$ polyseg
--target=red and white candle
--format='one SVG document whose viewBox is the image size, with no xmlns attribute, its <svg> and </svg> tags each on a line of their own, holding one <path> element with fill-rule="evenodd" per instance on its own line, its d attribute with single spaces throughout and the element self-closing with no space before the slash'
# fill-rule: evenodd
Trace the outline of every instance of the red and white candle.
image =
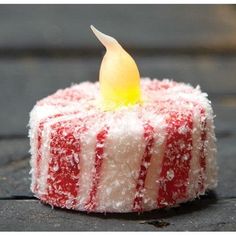
<svg viewBox="0 0 236 236">
<path fill-rule="evenodd" d="M 57 92 L 37 102 L 30 115 L 30 128 L 32 179 L 31 190 L 39 199 L 53 206 L 91 212 L 137 212 L 172 206 L 191 200 L 205 193 L 206 189 L 213 189 L 217 183 L 216 149 L 212 106 L 205 93 L 202 93 L 199 87 L 195 88 L 189 85 L 168 80 L 161 80 L 145 78 L 137 80 L 138 73 L 135 73 L 135 77 L 132 81 L 132 74 L 137 67 L 126 52 L 119 53 L 124 49 L 118 47 L 107 54 L 100 71 L 100 77 L 103 81 L 100 85 L 97 83 L 85 82 Z M 131 80 L 129 86 L 134 85 L 131 97 L 127 96 L 129 89 L 125 88 L 120 94 L 111 94 L 114 88 L 121 80 L 122 86 L 118 84 L 119 92 L 124 84 L 123 78 L 115 77 L 113 82 L 108 73 L 113 73 L 125 63 L 126 67 L 118 75 L 127 71 Z M 115 60 L 115 69 L 103 72 L 108 66 L 112 67 L 112 60 L 117 52 L 122 57 Z M 101 41 L 107 40 L 109 36 L 99 35 L 99 31 L 95 31 Z M 106 42 L 107 50 L 113 50 L 114 44 L 109 49 L 110 44 Z M 106 89 L 111 85 L 111 90 L 104 93 L 104 85 Z"/>
</svg>

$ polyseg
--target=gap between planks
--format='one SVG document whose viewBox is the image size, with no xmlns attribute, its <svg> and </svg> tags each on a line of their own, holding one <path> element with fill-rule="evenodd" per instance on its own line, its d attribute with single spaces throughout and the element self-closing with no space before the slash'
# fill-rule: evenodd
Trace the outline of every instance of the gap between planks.
<svg viewBox="0 0 236 236">
<path fill-rule="evenodd" d="M 71 48 L 70 47 L 64 48 L 33 48 L 0 48 L 0 59 L 6 58 L 26 58 L 30 57 L 45 58 L 87 58 L 94 57 L 99 55 L 106 50 L 100 48 L 94 47 Z M 132 47 L 125 48 L 130 53 L 140 57 L 145 56 L 236 56 L 236 45 L 224 45 L 214 46 L 206 45 L 208 46 L 186 47 L 154 47 L 156 48 L 149 47 L 145 48 L 139 47 L 138 48 Z"/>
</svg>

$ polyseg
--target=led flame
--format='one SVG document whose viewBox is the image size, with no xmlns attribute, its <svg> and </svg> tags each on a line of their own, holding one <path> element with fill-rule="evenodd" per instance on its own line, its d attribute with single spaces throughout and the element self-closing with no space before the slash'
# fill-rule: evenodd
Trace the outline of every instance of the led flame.
<svg viewBox="0 0 236 236">
<path fill-rule="evenodd" d="M 132 105 L 141 102 L 140 79 L 139 71 L 135 62 L 131 56 L 127 53 L 115 39 L 98 31 L 94 26 L 90 26 L 93 32 L 106 49 L 106 53 L 102 61 L 100 69 L 99 77 L 100 87 L 100 91 L 102 99 L 103 107 L 107 109 L 114 109 L 126 105 Z"/>
</svg>

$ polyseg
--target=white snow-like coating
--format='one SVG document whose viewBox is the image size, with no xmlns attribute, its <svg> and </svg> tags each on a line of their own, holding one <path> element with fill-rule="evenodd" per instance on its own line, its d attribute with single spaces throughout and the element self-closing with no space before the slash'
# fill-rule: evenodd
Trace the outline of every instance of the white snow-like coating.
<svg viewBox="0 0 236 236">
<path fill-rule="evenodd" d="M 41 149 L 42 155 L 42 159 L 40 167 L 41 171 L 41 175 L 39 177 L 39 182 L 38 180 L 39 186 L 39 195 L 47 194 L 47 188 L 48 168 L 49 163 L 50 159 L 50 130 L 50 124 L 46 124 L 44 130 L 43 128 L 42 137 L 42 145 Z"/>
<path fill-rule="evenodd" d="M 31 170 L 32 178 L 31 189 L 37 197 L 47 196 L 47 188 L 51 189 L 56 186 L 48 186 L 50 151 L 51 136 L 53 124 L 60 122 L 77 118 L 86 126 L 86 130 L 80 133 L 73 126 L 67 131 L 80 141 L 80 152 L 72 157 L 77 159 L 80 172 L 76 191 L 78 196 L 74 199 L 70 193 L 64 194 L 67 199 L 62 207 L 71 208 L 84 211 L 91 192 L 92 184 L 95 168 L 95 151 L 97 135 L 105 126 L 109 127 L 108 135 L 103 146 L 104 152 L 102 159 L 102 164 L 95 199 L 97 207 L 91 211 L 104 212 L 133 212 L 133 204 L 136 193 L 137 182 L 142 180 L 138 180 L 141 162 L 145 150 L 144 129 L 144 123 L 149 123 L 154 129 L 153 137 L 154 143 L 151 152 L 150 163 L 143 163 L 147 171 L 144 180 L 144 187 L 141 191 L 142 200 L 141 205 L 143 211 L 159 208 L 157 202 L 160 185 L 161 172 L 163 164 L 163 157 L 165 149 L 172 149 L 172 144 L 166 147 L 167 125 L 168 117 L 173 113 L 186 114 L 191 110 L 193 123 L 192 136 L 192 147 L 186 146 L 184 142 L 180 144 L 180 148 L 191 150 L 191 155 L 177 156 L 184 162 L 190 162 L 189 176 L 187 182 L 182 184 L 187 185 L 187 196 L 183 199 L 176 199 L 176 204 L 182 202 L 193 199 L 199 195 L 204 194 L 205 190 L 214 188 L 217 183 L 216 149 L 212 108 L 206 94 L 201 92 L 200 87 L 194 88 L 185 84 L 172 81 L 166 79 L 161 81 L 147 78 L 141 80 L 143 103 L 132 106 L 122 107 L 113 111 L 103 111 L 99 103 L 99 87 L 98 83 L 85 82 L 57 92 L 39 101 L 32 110 L 30 116 L 30 129 L 29 133 L 31 148 Z M 204 188 L 201 192 L 199 188 L 201 135 L 202 130 L 200 108 L 204 109 L 207 120 L 206 137 L 204 153 L 206 158 L 206 168 Z M 175 166 L 168 170 L 162 183 L 175 180 Z M 38 146 L 39 124 L 44 123 L 42 130 L 42 144 L 39 151 Z M 190 129 L 184 125 L 178 128 L 178 133 L 185 135 Z M 55 199 L 43 199 L 52 205 L 57 205 Z M 42 152 L 40 166 L 37 166 L 38 152 Z M 54 166 L 52 171 L 60 173 L 60 166 Z M 35 191 L 36 179 L 39 184 L 39 189 Z M 39 178 L 35 174 L 37 169 L 39 169 Z M 175 198 L 176 192 L 171 194 Z M 72 204 L 76 198 L 76 205 Z"/>
<path fill-rule="evenodd" d="M 214 131 L 215 125 L 214 127 L 213 116 L 213 112 L 211 107 L 208 103 L 208 108 L 207 113 L 208 111 L 207 117 L 208 121 L 207 122 L 207 136 L 206 151 L 205 153 L 207 158 L 206 159 L 206 184 L 207 184 L 206 188 L 209 189 L 214 189 L 217 185 L 218 181 L 217 180 L 217 171 L 218 169 L 216 157 L 217 150 L 216 145 L 216 139 Z"/>
<path fill-rule="evenodd" d="M 125 114 L 120 118 L 114 118 L 114 120 L 110 120 L 110 131 L 105 145 L 106 155 L 104 158 L 102 173 L 102 178 L 100 182 L 100 186 L 106 186 L 105 192 L 103 188 L 99 188 L 98 197 L 98 211 L 106 211 L 115 212 L 122 208 L 132 212 L 132 205 L 134 197 L 136 185 L 136 181 L 138 177 L 140 163 L 145 146 L 143 139 L 143 129 L 141 121 L 137 118 L 136 113 L 130 112 Z"/>
<path fill-rule="evenodd" d="M 78 199 L 79 203 L 78 208 L 83 209 L 85 204 L 86 204 L 92 184 L 92 173 L 91 169 L 93 168 L 94 164 L 95 149 L 96 141 L 96 135 L 94 135 L 94 132 L 97 133 L 99 132 L 99 126 L 95 124 L 91 124 L 90 127 L 92 127 L 81 136 L 81 144 L 80 165 L 80 175 L 79 190 Z"/>
<path fill-rule="evenodd" d="M 197 108 L 195 113 L 194 113 L 192 137 L 193 142 L 192 155 L 192 159 L 190 163 L 191 169 L 190 167 L 189 180 L 189 184 L 188 193 L 190 198 L 193 199 L 196 197 L 196 193 L 198 190 L 199 181 L 200 169 L 200 163 L 199 159 L 200 157 L 200 153 L 201 139 L 200 140 L 201 135 L 200 110 L 198 109 Z"/>
<path fill-rule="evenodd" d="M 145 183 L 144 199 L 143 203 L 144 209 L 149 210 L 157 208 L 157 201 L 159 186 L 160 183 L 156 181 L 158 180 L 160 175 L 162 162 L 164 151 L 165 144 L 166 130 L 166 125 L 165 120 L 160 116 L 156 115 L 152 117 L 152 124 L 155 128 L 154 135 L 154 142 L 152 158 L 151 159 L 146 178 Z M 148 114 L 145 115 L 148 116 Z"/>
</svg>

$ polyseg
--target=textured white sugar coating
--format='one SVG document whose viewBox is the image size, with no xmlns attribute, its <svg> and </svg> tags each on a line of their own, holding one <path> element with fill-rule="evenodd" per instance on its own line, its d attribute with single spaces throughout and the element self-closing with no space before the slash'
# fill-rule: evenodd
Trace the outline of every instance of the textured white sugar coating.
<svg viewBox="0 0 236 236">
<path fill-rule="evenodd" d="M 214 126 L 213 119 L 211 118 L 213 115 L 212 109 L 209 108 L 207 111 L 209 112 L 207 118 L 208 116 L 207 129 L 207 133 L 206 152 L 207 160 L 206 158 L 207 165 L 206 174 L 207 172 L 206 179 L 207 179 L 206 184 L 207 184 L 206 188 L 211 189 L 215 188 L 217 185 L 217 172 L 218 168 L 217 165 L 217 161 L 216 157 L 217 151 L 216 142 L 216 138 L 214 134 Z M 209 104 L 208 105 L 210 108 Z"/>
<path fill-rule="evenodd" d="M 201 92 L 200 87 L 194 88 L 189 85 L 172 81 L 166 79 L 161 81 L 155 79 L 143 78 L 141 83 L 143 103 L 127 107 L 122 107 L 114 111 L 103 111 L 99 103 L 99 87 L 98 83 L 85 82 L 57 92 L 39 101 L 32 110 L 30 116 L 30 129 L 29 133 L 31 144 L 31 167 L 32 181 L 31 188 L 36 196 L 43 199 L 49 189 L 56 186 L 48 186 L 49 172 L 49 164 L 51 159 L 50 148 L 52 125 L 66 120 L 77 119 L 83 120 L 78 127 L 87 126 L 87 131 L 80 132 L 72 126 L 69 132 L 80 141 L 81 146 L 80 153 L 74 153 L 68 158 L 78 159 L 80 172 L 78 186 L 78 195 L 74 197 L 68 193 L 68 199 L 65 204 L 60 206 L 84 211 L 91 190 L 94 171 L 96 136 L 105 126 L 109 127 L 109 131 L 103 147 L 104 152 L 99 183 L 97 187 L 95 212 L 130 212 L 133 208 L 133 202 L 136 195 L 136 186 L 138 181 L 140 166 L 146 144 L 144 138 L 144 128 L 143 123 L 147 122 L 151 124 L 154 129 L 154 141 L 150 163 L 142 163 L 147 169 L 144 187 L 141 192 L 142 200 L 142 210 L 150 210 L 158 208 L 157 199 L 161 182 L 159 178 L 162 170 L 164 152 L 166 148 L 167 126 L 166 121 L 172 112 L 186 113 L 192 111 L 193 115 L 192 144 L 190 166 L 187 190 L 188 196 L 184 199 L 177 199 L 176 204 L 182 202 L 193 199 L 207 190 L 215 187 L 217 183 L 216 150 L 212 108 L 206 94 Z M 199 161 L 202 127 L 199 107 L 204 108 L 207 121 L 207 136 L 205 152 L 206 162 L 206 173 L 203 190 L 199 192 L 199 176 L 201 167 Z M 39 127 L 40 123 L 44 123 L 42 130 L 42 147 L 38 151 L 38 141 Z M 175 178 L 174 169 L 170 167 L 164 181 L 171 181 Z M 179 134 L 184 134 L 190 130 L 184 125 L 178 129 Z M 42 156 L 42 160 L 38 166 L 37 157 L 40 152 Z M 56 174 L 61 168 L 56 165 L 52 169 Z M 190 156 L 175 157 L 181 158 L 183 162 L 188 160 Z M 36 177 L 36 171 L 39 167 L 40 175 Z M 35 190 L 36 181 L 39 185 L 39 189 Z M 45 201 L 53 205 L 53 200 Z M 76 206 L 71 206 L 76 198 Z M 187 148 L 184 143 L 182 148 Z M 63 192 L 59 188 L 58 193 Z"/>
<path fill-rule="evenodd" d="M 194 120 L 193 118 L 194 123 L 193 125 L 194 127 L 192 133 L 193 143 L 192 154 L 192 158 L 190 166 L 191 166 L 190 171 L 190 176 L 189 180 L 190 184 L 189 185 L 189 190 L 188 188 L 190 198 L 194 199 L 198 188 L 198 178 L 200 171 L 199 154 L 200 156 L 200 148 L 199 148 L 201 140 L 199 138 L 201 134 L 201 133 L 200 112 L 198 111 L 194 113 Z"/>
<path fill-rule="evenodd" d="M 98 207 L 102 211 L 108 211 L 112 212 L 119 211 L 119 209 L 127 209 L 127 211 L 132 211 L 132 202 L 134 197 L 136 184 L 136 180 L 138 177 L 139 169 L 138 169 L 145 147 L 143 139 L 143 135 L 142 123 L 137 117 L 135 113 L 130 112 L 125 114 L 119 119 L 112 121 L 113 126 L 112 127 L 107 138 L 106 147 L 105 145 L 106 155 L 104 161 L 102 173 L 106 173 L 101 182 L 101 186 L 106 186 L 106 191 L 99 191 L 98 197 L 100 201 Z"/>
</svg>

